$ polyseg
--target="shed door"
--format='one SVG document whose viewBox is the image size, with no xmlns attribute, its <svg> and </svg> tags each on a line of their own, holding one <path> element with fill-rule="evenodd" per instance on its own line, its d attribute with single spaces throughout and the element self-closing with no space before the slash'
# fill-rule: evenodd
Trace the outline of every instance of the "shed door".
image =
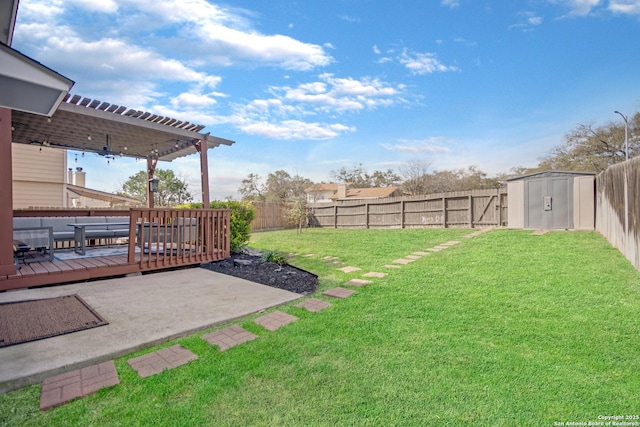
<svg viewBox="0 0 640 427">
<path fill-rule="evenodd" d="M 533 179 L 525 183 L 525 228 L 548 229 L 569 229 L 573 228 L 572 177 L 544 177 L 546 178 Z"/>
</svg>

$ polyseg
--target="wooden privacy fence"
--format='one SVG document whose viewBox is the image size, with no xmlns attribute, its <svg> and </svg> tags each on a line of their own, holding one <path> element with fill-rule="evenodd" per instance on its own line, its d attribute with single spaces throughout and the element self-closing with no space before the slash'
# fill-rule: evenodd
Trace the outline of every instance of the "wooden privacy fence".
<svg viewBox="0 0 640 427">
<path fill-rule="evenodd" d="M 379 199 L 344 201 L 311 205 L 310 210 L 309 225 L 313 227 L 356 228 L 431 228 L 507 226 L 507 196 L 506 189 L 492 189 L 457 192 L 420 196 L 409 196 Z"/>
<path fill-rule="evenodd" d="M 602 234 L 614 247 L 618 248 L 635 267 L 640 270 L 640 156 L 625 162 L 611 166 L 605 171 L 600 173 L 596 179 L 596 230 Z"/>
<path fill-rule="evenodd" d="M 288 206 L 282 203 L 260 202 L 251 202 L 255 210 L 255 215 L 254 219 L 251 223 L 251 231 L 261 231 L 288 228 L 293 227 L 289 223 L 287 214 Z"/>
</svg>

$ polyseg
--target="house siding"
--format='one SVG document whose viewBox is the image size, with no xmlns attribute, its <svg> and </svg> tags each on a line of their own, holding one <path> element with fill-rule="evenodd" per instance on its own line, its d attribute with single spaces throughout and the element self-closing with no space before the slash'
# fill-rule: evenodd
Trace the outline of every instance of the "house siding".
<svg viewBox="0 0 640 427">
<path fill-rule="evenodd" d="M 35 207 L 65 207 L 64 193 L 66 164 L 66 150 L 20 144 L 13 143 L 12 148 L 12 157 L 13 167 L 12 171 L 13 183 L 13 209 Z"/>
</svg>

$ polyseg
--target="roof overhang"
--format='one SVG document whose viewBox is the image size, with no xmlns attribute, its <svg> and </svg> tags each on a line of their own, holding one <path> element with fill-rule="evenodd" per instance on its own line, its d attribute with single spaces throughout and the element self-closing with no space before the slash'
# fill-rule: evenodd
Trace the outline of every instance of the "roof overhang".
<svg viewBox="0 0 640 427">
<path fill-rule="evenodd" d="M 18 0 L 0 0 L 0 43 L 10 46 L 12 42 L 12 38 L 15 25 L 18 7 Z"/>
<path fill-rule="evenodd" d="M 20 111 L 47 116 L 52 116 L 73 85 L 73 81 L 48 68 L 40 63 L 13 49 L 6 44 L 0 42 L 0 106 Z"/>
<path fill-rule="evenodd" d="M 78 186 L 70 184 L 67 184 L 67 189 L 71 192 L 76 194 L 79 196 L 109 202 L 113 204 L 142 204 L 139 200 L 121 196 L 114 194 L 101 191 Z"/>
<path fill-rule="evenodd" d="M 205 127 L 178 120 L 78 96 L 74 95 L 65 99 L 50 118 L 22 112 L 14 112 L 12 116 L 13 142 L 56 147 L 86 152 L 93 152 L 108 157 L 123 156 L 137 158 L 151 158 L 168 161 L 197 152 L 198 144 L 206 143 L 208 148 L 214 148 L 220 145 L 233 145 L 232 141 L 199 132 Z"/>
</svg>

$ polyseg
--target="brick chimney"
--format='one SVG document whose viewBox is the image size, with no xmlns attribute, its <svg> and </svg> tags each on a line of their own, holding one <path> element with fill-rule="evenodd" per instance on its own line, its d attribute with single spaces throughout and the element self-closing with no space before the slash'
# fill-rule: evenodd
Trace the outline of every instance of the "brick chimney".
<svg viewBox="0 0 640 427">
<path fill-rule="evenodd" d="M 338 199 L 343 199 L 347 197 L 347 190 L 348 188 L 346 183 L 339 183 L 338 186 L 337 194 L 336 195 Z"/>
</svg>

